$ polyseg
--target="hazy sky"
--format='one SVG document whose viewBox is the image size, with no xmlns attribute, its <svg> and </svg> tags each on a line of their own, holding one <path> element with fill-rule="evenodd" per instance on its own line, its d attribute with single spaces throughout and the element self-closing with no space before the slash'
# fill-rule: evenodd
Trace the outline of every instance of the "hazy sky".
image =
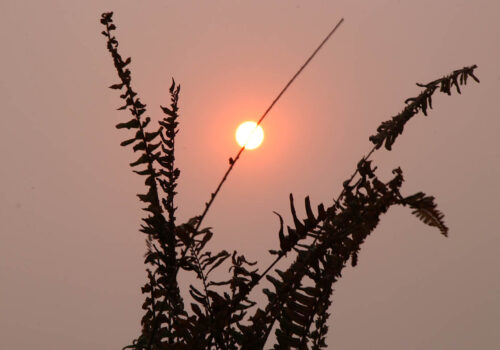
<svg viewBox="0 0 500 350">
<path fill-rule="evenodd" d="M 0 1 L 0 98 L 2 105 L 0 152 L 0 348 L 7 349 L 120 349 L 139 334 L 142 302 L 144 235 L 137 232 L 143 212 L 135 194 L 143 191 L 143 179 L 132 173 L 128 165 L 136 156 L 118 144 L 131 135 L 113 126 L 128 119 L 127 113 L 116 111 L 121 102 L 117 92 L 106 87 L 118 81 L 99 24 L 100 12 L 114 10 L 121 55 L 132 56 L 133 85 L 149 108 L 148 114 L 154 121 L 162 117 L 159 104 L 168 105 L 171 76 L 182 85 L 180 100 L 181 126 L 177 141 L 177 158 L 181 173 L 178 201 L 180 221 L 199 214 L 237 149 L 233 130 L 244 120 L 257 119 L 303 61 L 342 16 L 344 24 L 277 105 L 263 125 L 267 137 L 260 149 L 245 152 L 206 220 L 216 233 L 210 248 L 240 251 L 264 268 L 271 260 L 266 250 L 278 247 L 278 221 L 272 210 L 282 213 L 289 221 L 288 194 L 292 191 L 298 200 L 309 194 L 313 203 L 329 205 L 361 157 L 372 147 L 368 140 L 381 122 L 401 111 L 405 98 L 418 94 L 417 82 L 428 82 L 463 66 L 476 64 L 481 84 L 469 84 L 460 95 L 436 95 L 431 116 L 412 119 L 390 153 L 382 150 L 373 157 L 383 179 L 401 165 L 406 179 L 402 192 L 410 194 L 421 190 L 434 196 L 451 231 L 447 239 L 402 208 L 391 209 L 361 249 L 359 266 L 347 269 L 335 288 L 328 341 L 331 349 L 497 349 L 500 342 L 500 230 L 498 225 L 500 186 L 500 115 L 498 105 L 500 94 L 500 1 L 485 1 L 147 1 Z"/>
</svg>

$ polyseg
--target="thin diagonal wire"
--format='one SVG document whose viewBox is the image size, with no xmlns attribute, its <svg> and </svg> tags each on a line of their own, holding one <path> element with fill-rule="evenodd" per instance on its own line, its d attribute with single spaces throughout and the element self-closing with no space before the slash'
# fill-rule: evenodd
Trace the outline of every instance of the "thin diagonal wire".
<svg viewBox="0 0 500 350">
<path fill-rule="evenodd" d="M 258 121 L 255 128 L 259 126 L 271 110 L 278 101 L 289 87 L 302 72 L 329 39 L 343 22 L 345 18 L 341 18 L 339 22 L 335 26 L 324 39 L 320 44 L 299 69 L 280 92 L 263 114 Z M 207 202 L 204 210 L 195 228 L 195 232 L 198 230 L 207 213 L 214 201 L 222 186 L 226 181 L 228 176 L 232 170 L 234 166 L 239 159 L 242 153 L 245 149 L 245 146 L 242 147 L 234 158 L 235 159 L 230 160 L 230 165 L 218 185 L 215 191 L 211 195 L 209 202 Z"/>
<path fill-rule="evenodd" d="M 289 87 L 302 72 L 320 50 L 343 22 L 345 18 L 341 18 L 340 20 L 305 62 L 288 82 L 273 101 L 260 118 L 254 130 L 259 126 L 274 106 Z M 215 191 L 211 195 L 209 202 L 207 202 L 204 210 L 198 221 L 194 231 L 197 232 L 208 211 L 213 203 L 222 186 L 225 182 L 229 174 L 240 157 L 246 146 L 242 146 L 235 158 L 230 160 L 230 165 L 217 187 Z M 165 306 L 165 299 L 160 308 L 160 315 L 163 311 Z M 188 250 L 188 246 L 182 253 L 181 259 L 184 257 Z M 153 337 L 151 337 L 148 346 L 148 350 L 150 349 Z M 158 325 L 158 324 L 154 324 L 153 335 Z M 206 287 L 204 284 L 205 292 L 207 292 Z M 179 268 L 179 267 L 177 267 L 176 274 Z M 267 271 L 275 264 L 273 264 Z M 208 302 L 210 306 L 210 301 L 208 301 Z"/>
<path fill-rule="evenodd" d="M 262 122 L 274 106 L 283 95 L 285 92 L 295 80 L 302 72 L 316 55 L 344 21 L 342 17 L 339 21 L 323 40 L 320 44 L 308 58 L 305 62 L 288 82 L 273 101 L 260 118 L 255 126 L 254 131 Z M 199 229 L 207 213 L 211 207 L 222 186 L 226 181 L 236 162 L 237 162 L 245 148 L 243 145 L 236 156 L 230 160 L 230 165 L 218 185 L 215 191 L 211 195 L 210 200 L 206 203 L 204 211 L 199 217 L 199 219 L 195 227 L 194 232 L 198 232 Z M 187 247 L 181 254 L 181 260 L 185 255 L 190 247 Z M 205 293 L 207 292 L 205 285 Z M 210 306 L 210 301 L 207 302 Z"/>
</svg>

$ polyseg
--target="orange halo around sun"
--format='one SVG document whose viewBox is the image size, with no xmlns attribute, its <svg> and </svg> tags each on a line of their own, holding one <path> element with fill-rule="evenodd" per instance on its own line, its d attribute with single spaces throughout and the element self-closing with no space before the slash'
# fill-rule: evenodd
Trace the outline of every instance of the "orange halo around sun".
<svg viewBox="0 0 500 350">
<path fill-rule="evenodd" d="M 245 149 L 254 149 L 258 147 L 262 144 L 264 137 L 264 133 L 262 127 L 256 123 L 252 121 L 247 121 L 241 124 L 240 124 L 236 131 L 235 137 L 237 142 L 241 147 L 245 146 Z"/>
</svg>

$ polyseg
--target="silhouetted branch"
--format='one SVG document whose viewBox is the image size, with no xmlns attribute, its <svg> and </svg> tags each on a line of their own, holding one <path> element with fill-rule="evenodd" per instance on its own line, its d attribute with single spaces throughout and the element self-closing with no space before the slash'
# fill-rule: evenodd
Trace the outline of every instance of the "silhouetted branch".
<svg viewBox="0 0 500 350">
<path fill-rule="evenodd" d="M 329 33 L 320 44 L 308 58 L 305 62 L 294 75 L 287 83 L 263 114 L 260 118 L 257 123 L 256 128 L 260 125 L 268 114 L 290 86 L 312 60 L 334 33 L 341 24 L 343 23 L 344 19 L 342 18 Z M 200 216 L 200 219 L 197 226 L 197 230 L 199 228 L 207 213 L 220 190 L 223 185 L 227 179 L 228 176 L 239 159 L 241 155 L 245 148 L 243 145 L 234 158 L 230 158 L 229 166 L 215 190 L 211 195 L 209 200 L 206 204 L 204 210 Z"/>
</svg>

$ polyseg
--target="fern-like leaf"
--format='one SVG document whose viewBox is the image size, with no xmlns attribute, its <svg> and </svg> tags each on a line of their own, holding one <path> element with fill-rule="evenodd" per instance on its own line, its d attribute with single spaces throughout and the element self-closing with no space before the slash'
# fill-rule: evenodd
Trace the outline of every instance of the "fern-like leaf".
<svg viewBox="0 0 500 350">
<path fill-rule="evenodd" d="M 434 197 L 430 196 L 426 196 L 423 192 L 419 192 L 415 194 L 407 197 L 402 200 L 402 204 L 408 206 L 413 209 L 412 213 L 423 222 L 428 225 L 433 227 L 437 227 L 444 236 L 447 236 L 449 230 L 444 221 L 444 214 L 437 209 L 437 206 L 434 202 Z"/>
<path fill-rule="evenodd" d="M 443 219 L 444 215 L 438 209 L 433 209 L 420 208 L 411 212 L 418 218 L 427 225 L 437 227 L 444 236 L 447 236 L 449 229 L 445 224 Z"/>
</svg>

